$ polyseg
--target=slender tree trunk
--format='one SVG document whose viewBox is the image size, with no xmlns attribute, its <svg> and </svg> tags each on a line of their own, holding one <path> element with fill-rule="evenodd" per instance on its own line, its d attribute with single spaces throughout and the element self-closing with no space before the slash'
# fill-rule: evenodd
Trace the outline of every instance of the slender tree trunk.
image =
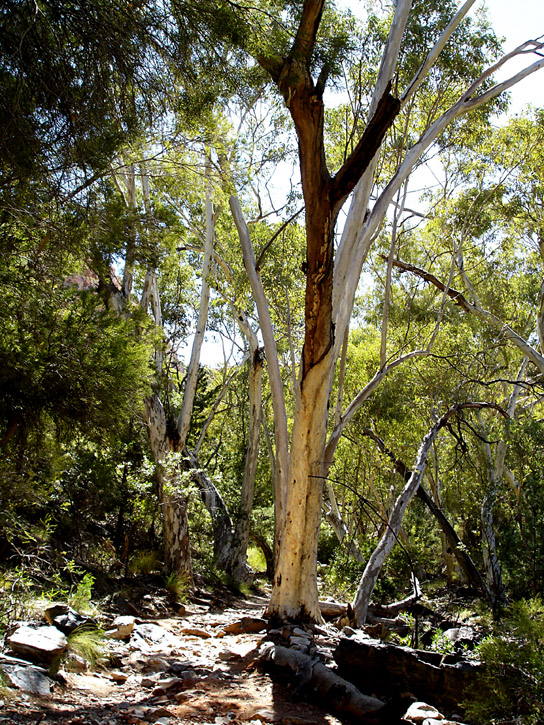
<svg viewBox="0 0 544 725">
<path fill-rule="evenodd" d="M 197 323 L 191 351 L 191 356 L 187 371 L 181 411 L 177 424 L 180 448 L 184 447 L 187 439 L 193 407 L 196 390 L 201 351 L 207 323 L 210 293 L 210 277 L 213 253 L 214 231 L 213 208 L 211 197 L 210 172 L 210 162 L 207 158 L 206 163 L 207 188 L 206 193 L 206 222 L 205 243 L 202 268 L 202 279 L 200 301 Z"/>
<path fill-rule="evenodd" d="M 257 346 L 252 352 L 250 361 L 249 384 L 249 439 L 246 453 L 240 507 L 235 527 L 232 548 L 230 574 L 237 585 L 251 578 L 251 571 L 247 564 L 247 548 L 249 543 L 251 516 L 253 504 L 255 481 L 258 460 L 262 402 L 262 357 L 261 352 Z M 252 348 L 256 346 L 254 341 Z"/>
<path fill-rule="evenodd" d="M 493 594 L 487 586 L 480 572 L 463 546 L 461 541 L 455 530 L 443 512 L 439 504 L 427 493 L 421 483 L 415 493 L 427 507 L 436 519 L 441 531 L 441 535 L 451 551 L 451 556 L 454 557 L 469 581 L 477 591 L 493 605 L 495 601 Z M 364 429 L 364 433 L 377 443 L 379 447 L 393 462 L 398 473 L 408 482 L 412 476 L 412 472 L 391 450 L 387 448 L 383 440 L 369 429 Z"/>
<path fill-rule="evenodd" d="M 403 490 L 396 500 L 390 515 L 386 529 L 371 556 L 361 578 L 352 606 L 357 624 L 361 627 L 365 622 L 370 601 L 376 582 L 387 557 L 395 544 L 401 528 L 403 517 L 408 505 L 418 491 L 425 471 L 428 454 L 433 442 L 441 429 L 452 416 L 464 409 L 473 409 L 492 408 L 504 413 L 497 405 L 489 403 L 466 403 L 453 406 L 436 422 L 426 435 L 419 450 L 414 468 Z"/>
<path fill-rule="evenodd" d="M 193 482 L 197 485 L 203 502 L 211 518 L 214 544 L 214 562 L 218 569 L 225 570 L 228 566 L 231 556 L 233 537 L 233 523 L 223 498 L 204 470 L 200 466 L 197 457 L 186 448 L 183 453 L 186 463 L 185 470 L 190 471 Z"/>
</svg>

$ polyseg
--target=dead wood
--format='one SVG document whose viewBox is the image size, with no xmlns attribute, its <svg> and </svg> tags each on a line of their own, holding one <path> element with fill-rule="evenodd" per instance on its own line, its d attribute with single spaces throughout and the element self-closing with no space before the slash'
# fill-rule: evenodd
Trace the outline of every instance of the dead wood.
<svg viewBox="0 0 544 725">
<path fill-rule="evenodd" d="M 317 694 L 321 700 L 334 710 L 354 716 L 361 722 L 369 725 L 380 722 L 380 712 L 384 706 L 384 702 L 376 698 L 362 694 L 354 685 L 336 674 L 317 659 L 293 649 L 271 643 L 266 643 L 261 650 L 261 660 L 272 663 L 276 666 L 290 670 L 296 675 L 299 687 L 307 687 Z"/>
</svg>

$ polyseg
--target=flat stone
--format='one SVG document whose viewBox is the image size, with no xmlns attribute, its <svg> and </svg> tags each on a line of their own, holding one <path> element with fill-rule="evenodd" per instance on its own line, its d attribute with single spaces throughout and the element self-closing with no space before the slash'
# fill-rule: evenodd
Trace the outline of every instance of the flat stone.
<svg viewBox="0 0 544 725">
<path fill-rule="evenodd" d="M 122 684 L 126 682 L 129 676 L 127 673 L 117 670 L 113 670 L 111 671 L 110 672 L 110 676 L 113 681 Z"/>
<path fill-rule="evenodd" d="M 31 665 L 27 666 L 2 664 L 0 668 L 1 671 L 10 685 L 15 688 L 23 691 L 42 696 L 50 694 L 53 683 L 44 673 L 40 668 Z"/>
<path fill-rule="evenodd" d="M 181 630 L 182 634 L 204 638 L 211 638 L 211 634 L 205 630 L 197 628 L 185 628 Z"/>
<path fill-rule="evenodd" d="M 260 710 L 253 714 L 252 719 L 260 721 L 266 723 L 270 723 L 275 722 L 279 719 L 275 712 L 267 710 Z"/>
<path fill-rule="evenodd" d="M 154 708 L 147 713 L 146 719 L 155 718 L 169 718 L 174 717 L 173 713 L 166 708 L 162 707 Z"/>
<path fill-rule="evenodd" d="M 67 648 L 68 641 L 64 634 L 54 627 L 50 626 L 45 626 L 34 629 L 28 626 L 23 625 L 7 638 L 7 642 L 14 652 L 25 655 L 34 660 L 46 662 L 51 662 Z"/>
<path fill-rule="evenodd" d="M 223 628 L 226 633 L 229 634 L 257 633 L 264 630 L 268 627 L 268 623 L 265 619 L 250 617 L 244 617 L 240 620 L 232 623 Z"/>
<path fill-rule="evenodd" d="M 142 641 L 151 648 L 178 647 L 181 645 L 180 640 L 167 630 L 158 625 L 147 623 L 136 624 L 132 632 L 130 642 L 136 646 L 142 649 Z"/>
<path fill-rule="evenodd" d="M 155 674 L 151 675 L 142 677 L 141 682 L 141 686 L 147 688 L 151 688 L 157 686 L 159 683 L 159 674 Z"/>
<path fill-rule="evenodd" d="M 183 682 L 184 681 L 182 677 L 170 677 L 161 679 L 156 683 L 161 689 L 165 690 L 169 689 L 174 686 Z"/>
</svg>

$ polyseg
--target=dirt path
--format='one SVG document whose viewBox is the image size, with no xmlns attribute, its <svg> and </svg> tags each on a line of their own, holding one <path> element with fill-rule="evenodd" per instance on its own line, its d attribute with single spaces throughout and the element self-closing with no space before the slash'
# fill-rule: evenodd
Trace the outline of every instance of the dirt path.
<svg viewBox="0 0 544 725">
<path fill-rule="evenodd" d="M 244 617 L 254 620 L 261 616 L 265 603 L 264 597 L 237 601 L 236 606 L 218 611 L 208 604 L 189 604 L 183 616 L 137 620 L 141 624 L 158 625 L 162 630 L 151 628 L 153 636 L 166 632 L 164 641 L 131 637 L 130 641 L 111 640 L 108 644 L 109 666 L 96 672 L 60 672 L 65 684 L 56 684 L 53 693 L 46 697 L 29 695 L 10 689 L 0 690 L 0 725 L 51 725 L 56 722 L 71 725 L 176 725 L 180 724 L 221 725 L 268 722 L 286 725 L 339 725 L 340 721 L 312 704 L 304 702 L 287 679 L 273 678 L 255 663 L 259 645 L 266 632 L 230 632 L 229 628 L 248 630 L 249 622 L 237 627 Z"/>
</svg>

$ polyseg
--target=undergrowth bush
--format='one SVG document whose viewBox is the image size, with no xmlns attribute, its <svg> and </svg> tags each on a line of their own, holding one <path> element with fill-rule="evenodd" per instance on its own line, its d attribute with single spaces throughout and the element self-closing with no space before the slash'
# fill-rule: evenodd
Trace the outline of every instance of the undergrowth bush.
<svg viewBox="0 0 544 725">
<path fill-rule="evenodd" d="M 97 628 L 80 627 L 68 636 L 68 647 L 67 651 L 78 655 L 88 662 L 91 670 L 94 670 L 103 662 L 105 649 L 104 644 L 105 640 L 103 631 Z"/>
<path fill-rule="evenodd" d="M 469 698 L 464 706 L 469 721 L 475 725 L 510 723 L 533 725 L 544 722 L 544 601 L 538 597 L 520 601 L 511 605 L 504 620 L 499 624 L 497 633 L 483 640 L 479 647 L 479 657 L 485 664 L 485 668 L 469 692 Z"/>
</svg>

